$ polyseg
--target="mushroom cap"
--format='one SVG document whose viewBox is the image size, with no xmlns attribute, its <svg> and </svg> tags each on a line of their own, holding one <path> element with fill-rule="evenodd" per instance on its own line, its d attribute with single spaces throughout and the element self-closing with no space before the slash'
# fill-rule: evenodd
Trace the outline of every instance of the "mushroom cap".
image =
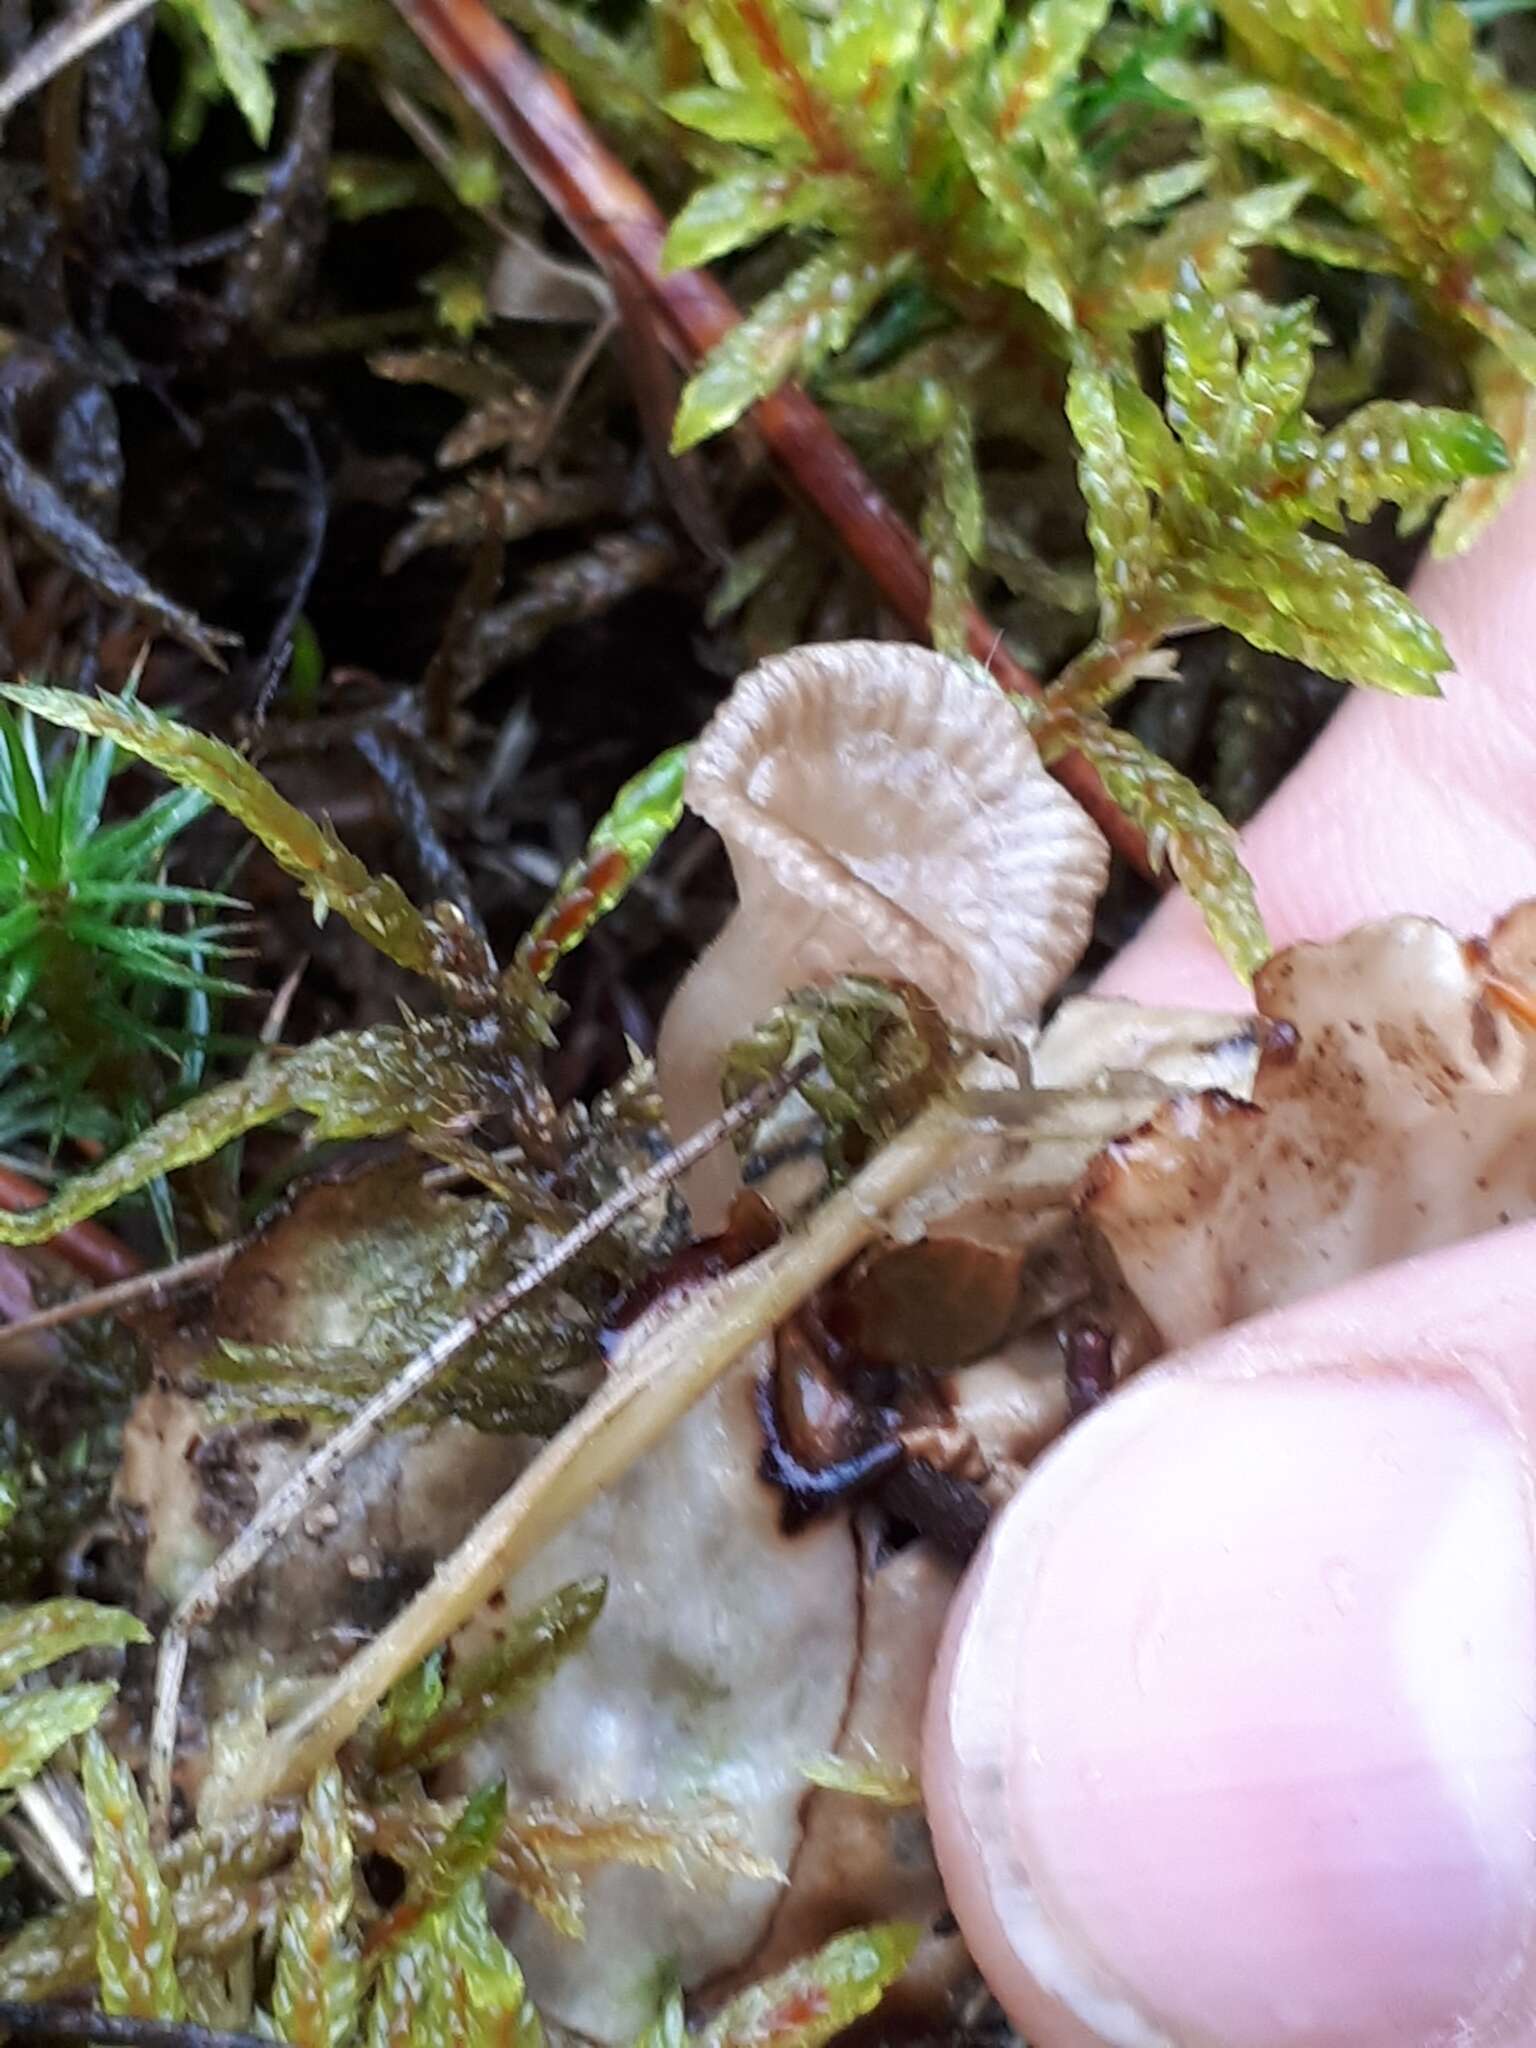
<svg viewBox="0 0 1536 2048">
<path fill-rule="evenodd" d="M 800 648 L 765 661 L 743 678 L 696 745 L 688 777 L 688 801 L 719 831 L 729 850 L 744 909 L 763 914 L 772 891 L 789 900 L 797 982 L 848 971 L 896 972 L 921 986 L 953 1025 L 991 1037 L 1034 1022 L 1045 999 L 1082 953 L 1108 869 L 1108 849 L 1097 828 L 1047 773 L 1018 712 L 995 686 L 945 656 L 907 644 L 849 642 Z"/>
</svg>

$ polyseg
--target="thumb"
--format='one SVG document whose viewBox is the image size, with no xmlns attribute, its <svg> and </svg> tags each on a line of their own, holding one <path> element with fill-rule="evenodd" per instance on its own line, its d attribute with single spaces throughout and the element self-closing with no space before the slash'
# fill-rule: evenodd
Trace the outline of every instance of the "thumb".
<svg viewBox="0 0 1536 2048">
<path fill-rule="evenodd" d="M 1536 1413 L 1535 1224 L 1397 1267 L 1229 1332 L 1137 1380 L 1052 1451 L 1000 1519 L 958 1602 L 929 1711 L 924 1786 L 945 1886 L 967 1942 L 1019 2032 L 1038 2048 L 1072 2048 L 1095 2037 L 1128 2048 L 1414 2048 L 1436 2042 L 1525 2043 L 1536 2037 L 1536 1573 L 1529 1438 Z"/>
</svg>

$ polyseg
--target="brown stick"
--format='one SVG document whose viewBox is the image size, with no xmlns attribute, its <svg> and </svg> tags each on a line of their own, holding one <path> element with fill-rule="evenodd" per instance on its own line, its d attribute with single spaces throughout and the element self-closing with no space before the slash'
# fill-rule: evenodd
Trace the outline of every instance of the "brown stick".
<svg viewBox="0 0 1536 2048">
<path fill-rule="evenodd" d="M 85 1318 L 118 1311 L 128 1306 L 158 1308 L 171 1293 L 214 1277 L 224 1269 L 242 1249 L 241 1241 L 232 1241 L 180 1260 L 168 1267 L 140 1273 L 57 1303 L 9 1323 L 0 1323 L 0 1353 L 20 1341 Z M 58 1239 L 48 1248 L 57 1249 Z"/>
<path fill-rule="evenodd" d="M 710 275 L 694 270 L 662 271 L 660 255 L 667 224 L 646 192 L 593 134 L 569 92 L 479 0 L 394 0 L 398 10 L 558 216 L 607 276 L 619 272 L 652 308 L 666 345 L 689 370 L 740 321 L 738 308 Z M 806 392 L 789 384 L 755 406 L 752 420 L 792 489 L 824 518 L 911 632 L 926 637 L 930 605 L 930 567 L 916 538 Z M 1144 840 L 1109 798 L 1091 765 L 1068 753 L 1052 769 L 1119 851 L 1144 872 L 1150 872 Z M 966 623 L 970 650 L 1007 692 L 1040 699 L 1041 683 L 1006 651 L 999 631 L 973 608 Z"/>
</svg>

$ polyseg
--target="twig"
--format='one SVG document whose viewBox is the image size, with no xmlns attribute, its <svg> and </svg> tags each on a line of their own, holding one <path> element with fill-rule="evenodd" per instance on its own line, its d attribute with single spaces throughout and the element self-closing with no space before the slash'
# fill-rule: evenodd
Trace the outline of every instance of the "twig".
<svg viewBox="0 0 1536 2048">
<path fill-rule="evenodd" d="M 0 2000 L 0 2030 L 14 2035 L 108 2044 L 108 2048 L 271 2048 L 270 2039 L 243 2032 L 209 2028 L 191 2022 L 108 2014 L 98 2009 L 63 2003 L 32 2004 L 11 2000 Z"/>
<path fill-rule="evenodd" d="M 24 1318 L 0 1326 L 0 1349 L 27 1337 L 95 1315 L 113 1313 L 131 1304 L 157 1307 L 174 1292 L 222 1272 L 241 1247 L 241 1241 L 233 1241 L 183 1259 L 167 1267 L 141 1273 L 50 1306 Z"/>
<path fill-rule="evenodd" d="M 99 1283 L 118 1281 L 142 1273 L 142 1261 L 114 1234 L 94 1223 L 80 1223 L 49 1239 L 45 1248 L 66 1260 L 87 1278 Z M 19 1214 L 47 1203 L 48 1195 L 36 1182 L 10 1167 L 0 1166 L 0 1209 Z"/>
<path fill-rule="evenodd" d="M 78 8 L 38 38 L 23 52 L 0 83 L 0 121 L 57 74 L 151 8 L 156 0 L 114 0 L 114 4 L 98 10 L 89 5 Z"/>
<path fill-rule="evenodd" d="M 236 1539 L 198 1580 L 173 1613 L 160 1639 L 149 1755 L 148 1783 L 150 1816 L 163 1834 L 169 1818 L 178 1712 L 191 1635 L 209 1621 L 277 1539 L 334 1486 L 348 1462 L 394 1415 L 416 1398 L 467 1345 L 654 1193 L 668 1186 L 708 1152 L 757 1117 L 808 1073 L 817 1056 L 813 1054 L 767 1081 L 600 1204 L 536 1261 L 460 1317 L 404 1368 L 341 1429 L 325 1441 L 269 1499 Z"/>
<path fill-rule="evenodd" d="M 669 1315 L 579 1413 L 543 1450 L 395 1620 L 331 1680 L 311 1704 L 249 1757 L 236 1782 L 221 1789 L 225 1803 L 259 1804 L 283 1788 L 305 1784 L 351 1735 L 394 1683 L 475 1614 L 514 1570 L 624 1472 L 724 1375 L 732 1364 L 879 1233 L 886 1213 L 946 1169 L 975 1128 L 960 1109 L 942 1101 L 924 1111 L 818 1210 L 802 1231 Z"/>
<path fill-rule="evenodd" d="M 660 255 L 666 224 L 647 192 L 594 136 L 565 87 L 554 80 L 481 0 L 393 0 L 398 10 L 565 225 L 612 281 L 622 277 L 652 310 L 662 337 L 677 360 L 690 369 L 740 322 L 739 310 L 713 278 L 696 270 L 661 271 Z M 789 483 L 825 520 L 911 631 L 926 638 L 931 596 L 930 568 L 919 542 L 809 396 L 796 385 L 786 385 L 753 408 L 753 421 Z M 1051 768 L 1100 826 L 1111 843 L 1146 874 L 1151 872 L 1143 839 L 1111 800 L 1089 762 L 1069 753 Z M 1005 691 L 1038 699 L 1043 695 L 1040 682 L 1007 651 L 995 626 L 973 607 L 967 617 L 967 644 Z"/>
</svg>

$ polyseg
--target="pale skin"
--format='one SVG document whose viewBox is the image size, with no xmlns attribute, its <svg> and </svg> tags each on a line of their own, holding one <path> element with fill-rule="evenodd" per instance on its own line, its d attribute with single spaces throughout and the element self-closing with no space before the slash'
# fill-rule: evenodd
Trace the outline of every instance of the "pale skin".
<svg viewBox="0 0 1536 2048">
<path fill-rule="evenodd" d="M 929 1812 L 955 1914 L 991 1986 L 1033 2048 L 1176 2042 L 1180 2048 L 1531 2048 L 1536 2024 L 1536 1222 L 1389 1270 L 1226 1334 L 1159 1368 L 1077 1430 L 1030 1478 L 966 1582 L 931 1699 L 924 1775 Z M 1247 851 L 1275 943 L 1333 936 L 1366 919 L 1416 911 L 1475 935 L 1536 888 L 1536 482 L 1528 482 L 1471 557 L 1425 571 L 1415 591 L 1458 664 L 1439 704 L 1356 698 L 1247 834 Z M 1106 987 L 1150 1001 L 1232 1007 L 1237 992 L 1185 902 L 1170 901 L 1109 972 Z"/>
</svg>

